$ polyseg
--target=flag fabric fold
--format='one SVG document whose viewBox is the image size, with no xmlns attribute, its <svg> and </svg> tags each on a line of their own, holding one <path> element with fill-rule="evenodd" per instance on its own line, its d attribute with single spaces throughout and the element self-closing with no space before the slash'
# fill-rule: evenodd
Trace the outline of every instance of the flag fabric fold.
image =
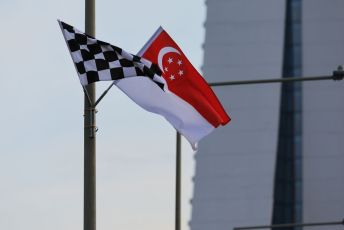
<svg viewBox="0 0 344 230">
<path fill-rule="evenodd" d="M 158 65 L 162 72 L 162 76 L 166 79 L 169 91 L 181 98 L 188 103 L 204 117 L 212 126 L 216 127 L 227 124 L 230 120 L 228 115 L 222 106 L 215 94 L 207 83 L 193 66 L 179 47 L 164 29 L 161 26 L 154 34 L 152 37 L 140 51 L 138 55 Z"/>
<path fill-rule="evenodd" d="M 178 46 L 161 27 L 146 44 L 137 56 L 127 52 L 120 48 L 99 40 L 82 32 L 63 22 L 59 21 L 60 26 L 79 76 L 80 81 L 83 86 L 99 81 L 113 81 L 115 85 L 137 104 L 146 110 L 163 116 L 172 126 L 188 140 L 195 150 L 198 141 L 219 126 L 228 123 L 230 119 L 214 93 L 206 82 L 188 60 Z"/>
<path fill-rule="evenodd" d="M 153 35 L 140 51 L 138 55 L 158 65 L 166 82 L 170 97 L 173 97 L 187 107 L 178 112 L 179 117 L 188 117 L 192 113 L 192 121 L 171 124 L 194 146 L 201 139 L 219 126 L 227 124 L 230 120 L 230 118 L 214 93 L 207 83 L 193 66 L 179 47 L 161 26 Z"/>
</svg>

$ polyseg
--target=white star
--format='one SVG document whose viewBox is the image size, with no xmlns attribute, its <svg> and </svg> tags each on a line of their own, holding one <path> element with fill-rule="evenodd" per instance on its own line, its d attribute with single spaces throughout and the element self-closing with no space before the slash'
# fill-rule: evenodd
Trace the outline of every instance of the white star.
<svg viewBox="0 0 344 230">
<path fill-rule="evenodd" d="M 179 70 L 178 74 L 181 76 L 185 73 L 181 70 Z"/>
<path fill-rule="evenodd" d="M 165 72 L 168 72 L 168 68 L 166 67 L 164 68 Z"/>
<path fill-rule="evenodd" d="M 182 64 L 182 61 L 180 60 L 178 60 L 177 64 L 180 65 Z"/>
<path fill-rule="evenodd" d="M 175 78 L 174 75 L 171 75 L 170 78 L 172 80 L 176 79 Z"/>
<path fill-rule="evenodd" d="M 170 65 L 173 61 L 174 60 L 170 57 L 168 60 L 168 62 Z"/>
</svg>

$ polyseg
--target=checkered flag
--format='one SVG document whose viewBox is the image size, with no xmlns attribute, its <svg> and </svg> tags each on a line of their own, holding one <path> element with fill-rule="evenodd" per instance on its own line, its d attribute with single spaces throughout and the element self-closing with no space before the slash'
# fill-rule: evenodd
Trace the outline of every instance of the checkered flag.
<svg viewBox="0 0 344 230">
<path fill-rule="evenodd" d="M 81 84 L 84 86 L 97 81 L 110 81 L 117 80 L 129 77 L 147 77 L 153 80 L 160 88 L 164 89 L 167 85 L 158 66 L 143 58 L 129 53 L 120 48 L 94 38 L 61 21 L 58 21 L 70 52 L 74 63 L 78 73 Z"/>
</svg>

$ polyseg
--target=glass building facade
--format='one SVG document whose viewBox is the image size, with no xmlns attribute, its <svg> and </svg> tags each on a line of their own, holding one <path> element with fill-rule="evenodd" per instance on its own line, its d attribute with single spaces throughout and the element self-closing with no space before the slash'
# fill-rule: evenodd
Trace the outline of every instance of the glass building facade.
<svg viewBox="0 0 344 230">
<path fill-rule="evenodd" d="M 190 226 L 191 230 L 227 230 L 237 227 L 300 222 L 304 223 L 341 220 L 344 209 L 343 193 L 344 189 L 344 141 L 344 105 L 341 99 L 344 98 L 343 84 L 331 81 L 310 81 L 302 83 L 268 84 L 234 87 L 213 87 L 232 119 L 229 125 L 220 128 L 202 140 L 199 150 L 195 156 L 196 162 Z M 203 73 L 209 83 L 234 80 L 255 80 L 266 78 L 305 76 L 326 76 L 344 60 L 344 31 L 339 29 L 344 23 L 344 0 L 223 0 L 206 0 L 206 14 Z M 321 226 L 322 230 L 341 230 L 341 226 Z"/>
</svg>

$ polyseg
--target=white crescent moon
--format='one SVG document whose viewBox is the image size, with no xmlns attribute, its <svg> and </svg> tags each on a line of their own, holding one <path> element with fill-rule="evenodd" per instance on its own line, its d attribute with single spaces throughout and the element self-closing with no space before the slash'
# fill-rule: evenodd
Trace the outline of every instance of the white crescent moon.
<svg viewBox="0 0 344 230">
<path fill-rule="evenodd" d="M 158 57 L 158 64 L 162 72 L 164 72 L 162 64 L 163 56 L 168 53 L 172 52 L 176 53 L 180 55 L 180 52 L 176 49 L 172 47 L 166 47 L 162 48 L 159 52 Z"/>
</svg>

